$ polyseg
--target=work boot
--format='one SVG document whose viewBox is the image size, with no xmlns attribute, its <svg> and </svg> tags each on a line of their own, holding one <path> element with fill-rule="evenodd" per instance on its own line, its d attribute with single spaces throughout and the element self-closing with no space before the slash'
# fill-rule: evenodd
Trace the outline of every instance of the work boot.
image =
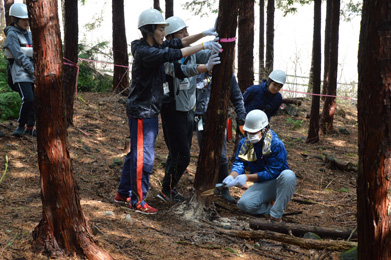
<svg viewBox="0 0 391 260">
<path fill-rule="evenodd" d="M 19 137 L 23 136 L 24 130 L 25 130 L 24 127 L 18 126 L 15 131 L 14 131 L 12 135 L 15 136 Z"/>
<path fill-rule="evenodd" d="M 229 202 L 234 203 L 236 203 L 236 201 L 231 195 L 229 191 L 229 188 L 223 187 L 225 188 L 220 188 L 220 195 Z"/>
</svg>

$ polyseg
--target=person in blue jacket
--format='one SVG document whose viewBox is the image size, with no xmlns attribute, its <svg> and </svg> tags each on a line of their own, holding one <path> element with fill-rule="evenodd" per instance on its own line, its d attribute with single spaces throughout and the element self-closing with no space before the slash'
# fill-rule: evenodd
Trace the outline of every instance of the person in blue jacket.
<svg viewBox="0 0 391 260">
<path fill-rule="evenodd" d="M 13 89 L 17 90 L 22 100 L 18 121 L 18 125 L 12 135 L 19 137 L 25 134 L 36 136 L 36 132 L 34 129 L 35 122 L 34 103 L 34 74 L 33 51 L 33 45 L 31 32 L 28 30 L 29 24 L 27 6 L 22 3 L 15 3 L 10 8 L 9 14 L 13 21 L 10 26 L 7 26 L 4 30 L 6 37 L 4 44 L 5 55 L 11 64 L 11 72 L 13 85 Z"/>
<path fill-rule="evenodd" d="M 293 194 L 296 186 L 296 177 L 293 171 L 290 170 L 287 161 L 287 152 L 282 141 L 278 138 L 277 134 L 270 129 L 267 115 L 261 110 L 256 109 L 251 111 L 247 114 L 243 129 L 247 132 L 247 136 L 240 141 L 230 175 L 223 180 L 223 184 L 227 187 L 237 186 L 242 188 L 248 180 L 255 183 L 245 191 L 238 202 L 238 206 L 241 211 L 251 214 L 255 214 L 268 215 L 272 221 L 281 222 L 285 209 Z M 245 172 L 248 167 L 249 175 Z"/>
<path fill-rule="evenodd" d="M 199 147 L 201 147 L 201 143 L 202 139 L 205 120 L 205 116 L 209 102 L 210 98 L 211 86 L 212 84 L 211 79 L 210 72 L 206 72 L 201 74 L 197 78 L 198 83 L 197 86 L 197 95 L 196 110 L 195 112 L 197 124 L 196 128 L 197 132 L 197 136 Z M 230 100 L 235 110 L 237 124 L 243 126 L 246 115 L 243 103 L 243 99 L 242 94 L 237 82 L 236 78 L 234 74 L 232 74 L 231 84 L 230 91 Z M 226 144 L 227 138 L 225 138 L 222 149 L 220 161 L 220 168 L 217 182 L 220 183 L 229 175 L 228 166 L 227 151 Z M 236 203 L 236 201 L 231 195 L 227 186 L 220 188 L 216 188 L 214 193 L 221 196 L 229 202 Z"/>
<path fill-rule="evenodd" d="M 164 42 L 165 32 L 165 28 L 168 24 L 164 19 L 161 13 L 154 9 L 149 9 L 142 12 L 139 17 L 138 26 L 144 38 L 131 42 L 131 51 L 134 58 L 132 65 L 132 83 L 130 89 L 126 106 L 126 112 L 130 129 L 131 145 L 131 149 L 126 157 L 121 174 L 121 178 L 117 193 L 115 197 L 114 202 L 144 214 L 156 214 L 158 210 L 148 205 L 145 201 L 146 196 L 149 189 L 149 178 L 153 168 L 155 143 L 158 132 L 158 116 L 161 109 L 164 92 L 163 93 L 164 71 L 163 63 L 168 62 L 172 62 L 193 54 L 203 49 L 209 49 L 217 52 L 221 52 L 221 45 L 214 41 L 206 42 L 189 47 L 185 47 L 192 43 L 176 39 L 168 42 Z"/>
<path fill-rule="evenodd" d="M 247 88 L 243 95 L 244 103 L 247 114 L 252 110 L 257 109 L 261 110 L 265 112 L 268 118 L 269 122 L 271 117 L 275 115 L 279 109 L 283 101 L 281 93 L 279 92 L 285 83 L 286 81 L 286 74 L 281 70 L 274 70 L 269 74 L 268 81 L 264 80 L 258 85 L 254 85 Z"/>
</svg>

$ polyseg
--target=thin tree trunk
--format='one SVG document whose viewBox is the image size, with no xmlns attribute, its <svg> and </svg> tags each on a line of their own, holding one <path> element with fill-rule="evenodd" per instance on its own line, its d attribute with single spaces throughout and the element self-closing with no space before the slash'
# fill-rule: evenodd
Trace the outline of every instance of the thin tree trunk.
<svg viewBox="0 0 391 260">
<path fill-rule="evenodd" d="M 124 6 L 124 0 L 112 0 L 112 9 L 113 35 L 112 33 L 113 41 L 113 49 L 114 67 L 113 84 L 114 92 L 122 94 L 128 96 L 129 72 L 128 68 L 129 64 L 127 47 L 127 43 L 125 27 Z"/>
<path fill-rule="evenodd" d="M 35 60 L 40 62 L 35 63 L 35 103 L 37 122 L 37 135 L 38 163 L 41 175 L 42 218 L 38 226 L 34 229 L 32 247 L 35 252 L 57 257 L 68 256 L 76 254 L 89 259 L 112 259 L 106 252 L 101 249 L 93 242 L 83 213 L 81 208 L 78 187 L 73 177 L 67 143 L 66 121 L 64 111 L 64 92 L 62 86 L 63 72 L 62 47 L 59 22 L 58 18 L 57 1 L 34 0 L 28 0 L 28 6 L 32 36 L 34 40 L 34 52 Z"/>
<path fill-rule="evenodd" d="M 165 17 L 166 19 L 174 15 L 174 10 L 173 5 L 174 0 L 167 0 L 165 1 L 166 5 L 166 17 Z"/>
<path fill-rule="evenodd" d="M 260 0 L 259 3 L 259 30 L 259 77 L 258 79 L 260 84 L 265 77 L 266 77 L 265 68 L 265 57 L 264 52 L 265 54 L 265 47 L 264 49 L 265 43 L 265 36 L 264 38 L 265 30 L 265 25 L 264 21 L 265 17 L 264 12 L 264 6 L 265 0 Z"/>
<path fill-rule="evenodd" d="M 329 64 L 329 73 L 328 82 L 327 95 L 336 96 L 337 90 L 337 82 L 338 60 L 338 45 L 339 29 L 340 7 L 340 0 L 334 0 L 331 9 L 332 9 L 331 28 L 332 28 L 330 38 L 330 46 L 329 53 L 330 51 Z M 325 134 L 333 130 L 333 119 L 335 112 L 336 101 L 336 97 L 326 97 L 323 108 L 320 126 L 320 130 L 321 134 Z"/>
<path fill-rule="evenodd" d="M 306 138 L 306 143 L 315 143 L 319 142 L 319 118 L 320 98 L 318 95 L 320 94 L 321 62 L 321 0 L 314 0 L 314 26 L 313 33 L 312 70 L 311 76 L 313 85 L 312 86 L 313 91 L 311 109 L 310 121 L 307 139 Z"/>
<path fill-rule="evenodd" d="M 265 64 L 266 75 L 267 75 L 273 70 L 274 64 L 274 23 L 275 1 L 273 0 L 268 0 L 267 11 L 267 17 L 266 46 L 266 66 Z"/>
<path fill-rule="evenodd" d="M 391 125 L 391 39 L 391 32 L 389 26 L 391 22 L 391 7 L 388 1 L 380 1 L 364 0 L 363 4 L 358 61 L 358 71 L 359 75 L 358 86 L 358 126 L 359 166 L 357 186 L 358 230 L 358 260 L 372 259 L 376 260 L 391 259 L 391 220 L 390 216 L 391 200 Z"/>
<path fill-rule="evenodd" d="M 227 107 L 230 93 L 230 89 L 234 56 L 234 52 L 235 42 L 230 42 L 226 43 L 222 42 L 222 47 L 224 51 L 220 53 L 221 61 L 221 65 L 216 65 L 213 70 L 212 79 L 212 83 L 210 100 L 206 114 L 206 122 L 203 136 L 194 184 L 196 194 L 195 198 L 203 207 L 209 208 L 213 200 L 213 196 L 201 196 L 202 192 L 212 189 L 215 185 L 220 167 L 220 157 L 224 139 L 227 119 Z M 231 38 L 236 36 L 237 20 L 239 1 L 235 0 L 227 0 L 225 1 L 220 1 L 217 28 L 220 38 Z"/>
<path fill-rule="evenodd" d="M 240 3 L 238 29 L 239 38 L 238 43 L 238 84 L 242 92 L 243 93 L 248 87 L 253 85 L 254 81 L 254 76 L 253 59 L 254 55 L 253 51 L 254 47 L 254 0 L 241 0 Z"/>
<path fill-rule="evenodd" d="M 0 2 L 0 29 L 2 33 L 5 27 L 5 10 L 4 1 L 2 0 Z"/>
<path fill-rule="evenodd" d="M 65 115 L 67 127 L 73 125 L 74 105 L 75 95 L 77 88 L 77 84 L 76 80 L 77 76 L 77 69 L 76 65 L 78 61 L 78 0 L 65 0 L 64 5 L 65 12 L 64 29 L 64 54 L 65 62 L 63 68 L 64 71 L 63 86 L 65 94 L 64 96 L 65 108 Z M 71 65 L 73 62 L 74 66 Z"/>
<path fill-rule="evenodd" d="M 5 0 L 4 3 L 5 18 L 6 26 L 9 26 L 11 23 L 11 19 L 9 15 L 9 11 L 10 7 L 14 2 L 14 0 Z"/>
<path fill-rule="evenodd" d="M 153 8 L 160 11 L 161 13 L 162 11 L 162 9 L 160 7 L 160 2 L 161 1 L 157 0 L 152 1 L 154 2 Z"/>
<path fill-rule="evenodd" d="M 326 95 L 328 87 L 330 68 L 329 69 L 330 59 L 330 47 L 331 49 L 330 42 L 331 34 L 332 26 L 331 28 L 332 12 L 332 4 L 333 0 L 327 0 L 326 8 L 325 29 L 324 51 L 324 70 L 322 94 Z M 326 100 L 324 96 L 322 96 L 322 100 Z"/>
</svg>

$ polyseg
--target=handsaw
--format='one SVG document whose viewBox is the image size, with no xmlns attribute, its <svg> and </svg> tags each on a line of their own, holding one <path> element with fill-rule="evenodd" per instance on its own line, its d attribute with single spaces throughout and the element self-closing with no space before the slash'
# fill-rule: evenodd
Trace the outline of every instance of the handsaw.
<svg viewBox="0 0 391 260">
<path fill-rule="evenodd" d="M 226 187 L 226 185 L 222 183 L 218 183 L 216 184 L 215 188 L 209 189 L 210 190 L 203 191 L 200 196 L 210 196 L 214 194 L 214 191 L 216 187 L 216 189 L 221 189 L 225 187 Z"/>
</svg>

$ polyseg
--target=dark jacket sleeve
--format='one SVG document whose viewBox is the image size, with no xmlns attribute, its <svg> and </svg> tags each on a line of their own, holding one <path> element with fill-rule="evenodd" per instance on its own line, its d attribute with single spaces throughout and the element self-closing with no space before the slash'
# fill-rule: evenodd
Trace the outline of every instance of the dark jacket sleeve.
<svg viewBox="0 0 391 260">
<path fill-rule="evenodd" d="M 231 92 L 230 99 L 235 109 L 236 117 L 237 115 L 237 120 L 241 120 L 244 122 L 246 115 L 245 109 L 244 106 L 243 97 L 241 91 L 239 87 L 235 76 L 233 75 L 232 74 L 231 87 Z"/>
</svg>

